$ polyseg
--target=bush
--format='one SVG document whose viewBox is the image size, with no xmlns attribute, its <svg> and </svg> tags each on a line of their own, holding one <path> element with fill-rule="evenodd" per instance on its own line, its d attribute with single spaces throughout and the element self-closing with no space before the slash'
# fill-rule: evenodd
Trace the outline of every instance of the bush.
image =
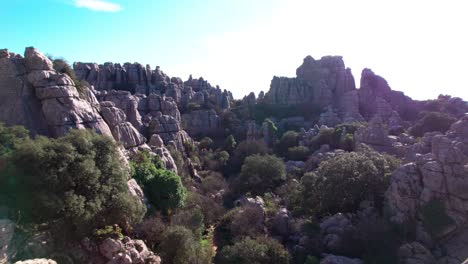
<svg viewBox="0 0 468 264">
<path fill-rule="evenodd" d="M 178 226 L 182 226 L 191 230 L 197 239 L 200 239 L 204 228 L 204 217 L 200 207 L 193 207 L 195 208 L 182 209 L 175 213 L 171 218 L 171 225 Z"/>
<path fill-rule="evenodd" d="M 274 156 L 268 155 L 260 156 L 262 155 L 254 155 L 247 157 L 242 167 L 241 172 L 237 180 L 236 189 L 243 193 L 250 192 L 254 195 L 260 195 L 277 187 L 281 182 L 285 180 L 286 174 L 285 166 L 282 160 Z"/>
<path fill-rule="evenodd" d="M 137 226 L 135 231 L 139 238 L 143 239 L 148 247 L 152 250 L 156 252 L 157 245 L 161 243 L 164 231 L 168 229 L 161 217 L 157 215 L 154 215 L 144 220 L 141 224 Z"/>
<path fill-rule="evenodd" d="M 165 169 L 157 168 L 157 166 L 159 159 L 150 157 L 148 153 L 143 152 L 135 156 L 131 163 L 132 175 L 141 185 L 150 202 L 158 209 L 166 212 L 171 209 L 179 208 L 183 206 L 186 198 L 186 190 L 181 181 L 180 177 L 173 172 Z"/>
<path fill-rule="evenodd" d="M 200 142 L 199 147 L 201 149 L 209 149 L 211 148 L 213 144 L 213 140 L 212 139 L 208 137 L 204 137 Z"/>
<path fill-rule="evenodd" d="M 286 131 L 288 132 L 284 133 L 280 140 L 277 144 L 275 148 L 277 153 L 282 156 L 286 156 L 288 152 L 288 149 L 294 147 L 298 145 L 298 141 L 299 135 L 297 132 L 293 131 Z"/>
<path fill-rule="evenodd" d="M 441 234 L 446 228 L 454 224 L 454 220 L 446 214 L 445 207 L 442 201 L 436 199 L 432 199 L 421 208 L 421 213 L 423 221 L 424 227 L 434 236 Z"/>
<path fill-rule="evenodd" d="M 223 176 L 219 173 L 214 172 L 210 172 L 203 180 L 201 184 L 201 189 L 204 194 L 215 194 L 222 190 L 226 190 L 228 186 Z"/>
<path fill-rule="evenodd" d="M 90 131 L 82 130 L 71 130 L 66 136 L 56 139 L 50 139 L 43 137 L 39 137 L 34 140 L 28 139 L 18 144 L 10 160 L 10 166 L 1 184 L 9 198 L 9 207 L 21 212 L 21 220 L 39 223 L 57 221 L 77 235 L 89 235 L 94 229 L 115 224 L 133 224 L 141 220 L 145 212 L 145 207 L 129 193 L 127 185 L 127 176 L 116 150 L 116 146 L 113 140 Z"/>
<path fill-rule="evenodd" d="M 243 141 L 239 143 L 233 154 L 230 158 L 228 165 L 231 172 L 236 172 L 240 171 L 241 167 L 244 162 L 245 158 L 252 155 L 257 154 L 263 155 L 268 153 L 268 148 L 263 141 L 253 141 L 249 140 L 247 141 Z"/>
<path fill-rule="evenodd" d="M 212 225 L 216 224 L 219 219 L 224 215 L 225 209 L 217 202 L 211 198 L 194 192 L 190 192 L 185 206 L 189 208 L 194 207 L 199 207 L 203 214 L 204 221 L 206 225 Z"/>
<path fill-rule="evenodd" d="M 310 153 L 310 152 L 309 148 L 302 146 L 296 146 L 298 147 L 293 147 L 288 149 L 288 153 L 287 156 L 289 160 L 300 161 L 305 161 L 308 157 Z"/>
<path fill-rule="evenodd" d="M 268 264 L 272 263 L 279 264 L 289 264 L 289 254 L 280 243 L 270 238 L 262 238 L 252 239 L 248 237 L 231 246 L 227 246 L 222 249 L 217 256 L 215 263 L 220 264 L 248 264 L 252 263 L 261 264 Z"/>
<path fill-rule="evenodd" d="M 404 241 L 392 228 L 392 225 L 384 219 L 376 216 L 374 217 L 365 217 L 361 218 L 354 224 L 354 228 L 346 231 L 342 238 L 341 245 L 341 249 L 338 249 L 338 254 L 360 258 L 364 259 L 364 263 L 375 264 L 391 264 L 398 263 L 398 249 Z"/>
<path fill-rule="evenodd" d="M 95 238 L 99 240 L 103 240 L 107 238 L 120 239 L 118 240 L 123 239 L 122 229 L 118 226 L 117 225 L 115 226 L 105 226 L 104 228 L 95 230 L 94 235 Z"/>
<path fill-rule="evenodd" d="M 310 144 L 310 148 L 314 151 L 320 148 L 322 145 L 327 144 L 332 148 L 338 148 L 350 151 L 354 150 L 354 134 L 358 128 L 365 124 L 359 123 L 345 123 L 336 126 L 335 128 L 322 128 L 319 130 L 319 134 L 312 138 Z"/>
<path fill-rule="evenodd" d="M 75 72 L 65 59 L 61 58 L 56 58 L 58 59 L 52 59 L 53 61 L 53 69 L 60 73 L 66 74 L 71 78 L 75 85 L 80 95 L 83 95 L 84 91 L 88 88 L 80 82 L 80 81 L 77 77 Z"/>
<path fill-rule="evenodd" d="M 207 242 L 207 240 L 197 240 L 189 229 L 179 226 L 170 227 L 163 235 L 162 241 L 158 247 L 157 253 L 158 252 L 165 263 L 177 264 L 196 263 L 211 263 L 213 252 L 211 243 Z"/>
<path fill-rule="evenodd" d="M 186 190 L 181 181 L 180 177 L 174 173 L 174 172 L 162 169 L 158 169 L 151 179 L 143 183 L 144 189 L 148 197 L 151 202 L 156 208 L 165 212 L 169 210 L 182 207 L 184 205 L 186 197 Z"/>
<path fill-rule="evenodd" d="M 236 210 L 237 213 L 232 215 L 230 226 L 230 231 L 234 237 L 241 237 L 245 236 L 254 237 L 262 233 L 263 233 L 264 219 L 264 214 L 263 209 L 258 206 L 251 205 L 249 206 L 245 206 Z"/>
<path fill-rule="evenodd" d="M 23 140 L 28 138 L 28 130 L 21 126 L 5 127 L 1 122 L 0 124 L 0 158 L 8 154 L 14 150 L 16 145 L 22 141 Z"/>
<path fill-rule="evenodd" d="M 437 132 L 445 133 L 456 120 L 456 119 L 448 115 L 443 113 L 433 112 L 428 112 L 413 126 L 409 129 L 409 133 L 414 136 L 418 137 L 422 137 L 425 133 L 430 132 L 439 131 Z"/>
<path fill-rule="evenodd" d="M 397 166 L 398 162 L 393 157 L 386 155 L 382 155 L 374 151 L 367 150 L 364 152 L 357 152 L 345 153 L 331 159 L 321 162 L 316 172 L 305 174 L 302 180 L 302 193 L 303 201 L 302 206 L 306 211 L 324 214 L 334 214 L 340 212 L 349 212 L 357 210 L 361 201 L 368 200 L 374 201 L 377 207 L 381 207 L 383 202 L 383 195 L 388 186 L 389 176 Z"/>
<path fill-rule="evenodd" d="M 224 148 L 227 152 L 231 153 L 235 148 L 237 144 L 237 143 L 233 135 L 229 135 L 226 139 L 224 144 Z"/>
<path fill-rule="evenodd" d="M 191 231 L 184 227 L 179 226 L 169 227 L 163 234 L 162 241 L 158 247 L 158 252 L 165 263 L 178 264 L 182 264 L 191 263 L 190 261 L 195 255 L 196 249 L 195 245 L 197 243 Z"/>
</svg>

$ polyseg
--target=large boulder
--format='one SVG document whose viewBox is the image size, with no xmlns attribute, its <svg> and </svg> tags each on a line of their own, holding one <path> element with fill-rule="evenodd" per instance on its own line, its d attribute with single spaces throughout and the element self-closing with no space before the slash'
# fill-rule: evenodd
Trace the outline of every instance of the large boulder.
<svg viewBox="0 0 468 264">
<path fill-rule="evenodd" d="M 26 62 L 22 56 L 9 53 L 8 50 L 2 50 L 4 55 L 0 57 L 0 122 L 4 123 L 9 126 L 14 125 L 22 125 L 29 129 L 32 134 L 36 134 L 49 135 L 49 131 L 44 113 L 42 112 L 40 100 L 36 97 L 34 87 L 24 77 L 27 73 L 25 64 Z M 29 53 L 33 52 L 30 49 Z"/>
<path fill-rule="evenodd" d="M 112 136 L 109 128 L 100 115 L 97 109 L 86 100 L 82 98 L 70 76 L 55 71 L 51 60 L 34 48 L 27 48 L 25 52 L 25 58 L 9 55 L 0 59 L 0 93 L 1 101 L 5 100 L 5 104 L 1 104 L 5 109 L 0 116 L 0 120 L 8 125 L 23 125 L 34 133 L 49 135 L 57 137 L 63 135 L 70 129 L 90 128 L 101 134 Z"/>
</svg>

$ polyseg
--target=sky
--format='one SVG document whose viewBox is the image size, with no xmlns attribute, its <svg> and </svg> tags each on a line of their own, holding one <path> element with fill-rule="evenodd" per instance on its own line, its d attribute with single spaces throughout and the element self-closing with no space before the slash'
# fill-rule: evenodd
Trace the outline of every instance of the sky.
<svg viewBox="0 0 468 264">
<path fill-rule="evenodd" d="M 180 77 L 185 80 L 191 74 L 195 77 L 202 76 L 212 84 L 233 92 L 235 98 L 241 98 L 251 92 L 268 91 L 273 76 L 295 77 L 295 72 L 308 54 L 317 59 L 327 55 L 343 55 L 346 66 L 352 69 L 358 87 L 362 68 L 369 68 L 386 79 L 394 90 L 401 91 L 415 99 L 434 99 L 440 94 L 447 94 L 468 100 L 468 1 L 462 0 L 250 0 L 0 0 L 0 48 L 7 48 L 13 52 L 23 54 L 25 46 L 34 46 L 44 53 L 64 58 L 70 62 L 78 61 L 103 63 L 111 61 L 117 63 L 136 62 L 158 66 L 168 75 Z"/>
</svg>

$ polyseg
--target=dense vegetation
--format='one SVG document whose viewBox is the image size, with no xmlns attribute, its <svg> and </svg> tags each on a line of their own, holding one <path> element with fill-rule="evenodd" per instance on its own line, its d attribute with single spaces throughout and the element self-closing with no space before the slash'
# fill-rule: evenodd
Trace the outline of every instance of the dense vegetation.
<svg viewBox="0 0 468 264">
<path fill-rule="evenodd" d="M 75 130 L 58 139 L 49 139 L 41 136 L 34 139 L 25 138 L 21 140 L 6 136 L 6 140 L 11 142 L 4 145 L 13 152 L 1 158 L 7 161 L 7 165 L 3 168 L 1 181 L 2 197 L 10 209 L 10 214 L 21 221 L 40 223 L 47 222 L 61 225 L 65 229 L 77 235 L 86 235 L 96 228 L 112 224 L 137 223 L 141 220 L 146 210 L 143 205 L 130 195 L 126 182 L 127 175 L 121 165 L 120 159 L 115 150 L 115 145 L 112 140 L 89 131 Z M 11 129 L 9 133 L 18 134 L 18 129 Z M 25 135 L 20 130 L 19 135 Z"/>
<path fill-rule="evenodd" d="M 72 130 L 65 136 L 55 139 L 42 137 L 30 138 L 25 128 L 0 126 L 0 205 L 0 218 L 6 217 L 16 221 L 29 237 L 38 232 L 38 226 L 53 233 L 54 240 L 69 243 L 88 237 L 100 242 L 110 237 L 120 241 L 126 236 L 142 239 L 150 249 L 162 258 L 163 263 L 255 263 L 316 264 L 327 253 L 362 259 L 366 263 L 397 263 L 399 246 L 406 242 L 415 240 L 416 224 L 421 224 L 433 237 L 441 233 L 454 222 L 445 212 L 444 204 L 434 198 L 418 211 L 420 223 L 407 222 L 399 226 L 390 223 L 386 213 L 385 191 L 389 188 L 390 175 L 400 164 L 400 160 L 393 156 L 377 152 L 355 141 L 355 132 L 367 123 L 347 123 L 329 127 L 314 128 L 315 132 L 307 136 L 296 127 L 277 127 L 278 119 L 300 115 L 311 121 L 317 118 L 314 109 L 302 109 L 302 106 L 282 107 L 259 104 L 221 113 L 224 131 L 214 136 L 200 135 L 197 142 L 185 141 L 182 148 L 170 144 L 166 146 L 174 159 L 178 173 L 168 170 L 156 154 L 148 150 L 129 150 L 129 164 L 125 166 L 117 144 L 110 139 L 87 130 Z M 450 107 L 450 98 L 441 97 L 436 101 L 426 103 L 425 109 L 430 111 L 421 113 L 421 119 L 412 126 L 406 124 L 400 130 L 418 138 L 432 131 L 446 132 L 459 113 Z M 339 241 L 333 248 L 325 242 L 329 239 L 320 224 L 326 219 L 339 213 L 350 217 L 352 228 L 342 230 Z M 264 137 L 247 137 L 236 129 L 241 124 L 254 118 Z M 133 178 L 144 192 L 144 198 L 131 195 L 127 181 Z M 66 63 L 56 60 L 54 66 L 67 72 Z M 54 252 L 70 253 L 58 246 Z M 201 108 L 190 104 L 187 111 Z"/>
</svg>

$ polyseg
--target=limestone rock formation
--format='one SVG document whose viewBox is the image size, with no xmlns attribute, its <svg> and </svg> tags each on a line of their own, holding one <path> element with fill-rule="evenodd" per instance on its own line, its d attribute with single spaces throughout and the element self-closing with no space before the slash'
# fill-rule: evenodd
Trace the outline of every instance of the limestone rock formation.
<svg viewBox="0 0 468 264">
<path fill-rule="evenodd" d="M 163 115 L 160 111 L 154 116 L 150 114 L 144 117 L 149 123 L 148 132 L 150 135 L 157 134 L 160 136 L 165 144 L 169 144 L 172 142 L 178 150 L 183 150 L 185 142 L 191 142 L 189 135 L 183 130 L 182 130 L 180 122 L 175 118 L 168 115 Z"/>
<path fill-rule="evenodd" d="M 345 118 L 348 121 L 359 121 L 363 119 L 359 113 L 359 100 L 355 85 L 355 81 L 350 69 L 345 67 L 342 57 L 336 56 L 329 56 L 323 57 L 318 61 L 309 56 L 304 59 L 303 64 L 296 70 L 297 78 L 275 77 L 273 78 L 270 89 L 264 96 L 263 102 L 269 104 L 294 105 L 310 105 L 311 109 L 318 108 L 324 109 L 328 107 L 336 108 L 341 118 Z"/>
<path fill-rule="evenodd" d="M 331 255 L 326 255 L 322 260 L 321 258 L 320 264 L 361 264 L 363 263 L 362 260 L 358 259 L 345 257 L 341 256 Z"/>
<path fill-rule="evenodd" d="M 127 121 L 131 123 L 137 130 L 141 131 L 143 125 L 141 120 L 142 118 L 138 108 L 139 104 L 138 97 L 133 96 L 127 91 L 117 91 L 113 90 L 111 91 L 96 92 L 96 96 L 99 101 L 109 101 L 113 103 L 115 107 L 119 108 L 123 111 L 127 118 L 126 122 Z"/>
<path fill-rule="evenodd" d="M 111 130 L 113 136 L 116 141 L 122 142 L 124 147 L 128 149 L 129 148 L 137 147 L 145 143 L 146 140 L 139 132 L 130 122 L 126 122 L 127 119 L 125 113 L 119 108 L 115 107 L 114 103 L 108 101 L 104 101 L 100 103 L 101 107 L 101 112 L 104 119 L 109 126 Z"/>
<path fill-rule="evenodd" d="M 418 103 L 414 101 L 409 97 L 404 95 L 404 93 L 392 90 L 385 79 L 377 75 L 371 69 L 365 69 L 362 71 L 361 78 L 360 88 L 358 91 L 360 104 L 359 106 L 361 114 L 367 119 L 371 119 L 374 115 L 378 114 L 386 121 L 393 111 L 395 111 L 405 119 L 414 119 L 418 111 Z"/>
<path fill-rule="evenodd" d="M 150 139 L 149 143 L 148 143 L 154 153 L 159 156 L 159 157 L 164 164 L 166 169 L 170 170 L 176 173 L 177 175 L 178 169 L 174 160 L 169 151 L 165 146 L 163 141 L 159 135 L 155 134 L 153 134 Z"/>
<path fill-rule="evenodd" d="M 179 78 L 170 77 L 160 70 L 159 66 L 152 70 L 149 65 L 144 66 L 138 63 L 132 63 L 119 64 L 107 63 L 100 65 L 93 63 L 84 63 L 78 62 L 73 65 L 78 78 L 86 81 L 92 85 L 99 91 L 109 91 L 113 90 L 126 91 L 132 94 L 152 95 L 151 94 L 165 95 L 172 98 L 182 108 L 186 108 L 190 102 L 202 106 L 212 104 L 220 109 L 229 109 L 233 98 L 231 93 L 225 90 L 223 91 L 218 87 L 211 86 L 204 78 L 193 79 L 191 75 L 188 81 L 184 82 Z"/>
<path fill-rule="evenodd" d="M 2 112 L 0 120 L 8 125 L 23 125 L 34 134 L 41 134 L 55 136 L 60 136 L 66 133 L 70 128 L 90 128 L 102 134 L 112 136 L 109 128 L 100 115 L 97 109 L 81 97 L 74 83 L 68 75 L 60 73 L 54 70 L 52 62 L 45 56 L 34 48 L 26 48 L 25 57 L 9 54 L 0 59 L 0 92 Z"/>
<path fill-rule="evenodd" d="M 207 135 L 219 132 L 221 129 L 221 119 L 214 110 L 195 110 L 183 115 L 182 117 L 183 121 L 182 123 L 184 128 L 189 134 L 194 135 L 200 134 Z"/>
<path fill-rule="evenodd" d="M 431 147 L 431 153 L 417 155 L 415 162 L 408 163 L 402 166 L 392 174 L 390 186 L 386 193 L 386 198 L 391 214 L 391 220 L 396 223 L 405 223 L 409 221 L 417 221 L 428 224 L 427 213 L 436 214 L 444 220 L 442 224 L 426 231 L 430 232 L 436 241 L 445 241 L 445 247 L 450 243 L 451 236 L 464 233 L 468 224 L 467 209 L 468 197 L 465 190 L 468 186 L 468 116 L 465 116 L 453 125 L 446 135 L 439 135 L 432 136 Z M 460 251 L 454 250 L 446 253 L 453 254 L 446 257 L 455 257 L 461 261 L 468 258 L 468 250 Z"/>
<path fill-rule="evenodd" d="M 357 145 L 361 143 L 365 144 L 380 152 L 394 153 L 395 152 L 392 145 L 393 143 L 391 138 L 390 138 L 387 130 L 383 123 L 382 119 L 378 114 L 370 121 L 367 127 L 360 127 L 356 132 L 354 136 Z"/>
<path fill-rule="evenodd" d="M 102 241 L 99 245 L 95 246 L 88 245 L 94 242 L 86 241 L 86 246 L 85 248 L 89 249 L 90 253 L 96 255 L 100 254 L 101 258 L 98 256 L 95 257 L 96 261 L 100 260 L 105 263 L 116 264 L 160 264 L 161 260 L 159 256 L 155 255 L 152 251 L 148 249 L 145 243 L 141 240 L 134 240 L 128 237 L 125 237 L 121 240 L 109 238 Z M 105 261 L 101 260 L 103 257 Z"/>
</svg>

